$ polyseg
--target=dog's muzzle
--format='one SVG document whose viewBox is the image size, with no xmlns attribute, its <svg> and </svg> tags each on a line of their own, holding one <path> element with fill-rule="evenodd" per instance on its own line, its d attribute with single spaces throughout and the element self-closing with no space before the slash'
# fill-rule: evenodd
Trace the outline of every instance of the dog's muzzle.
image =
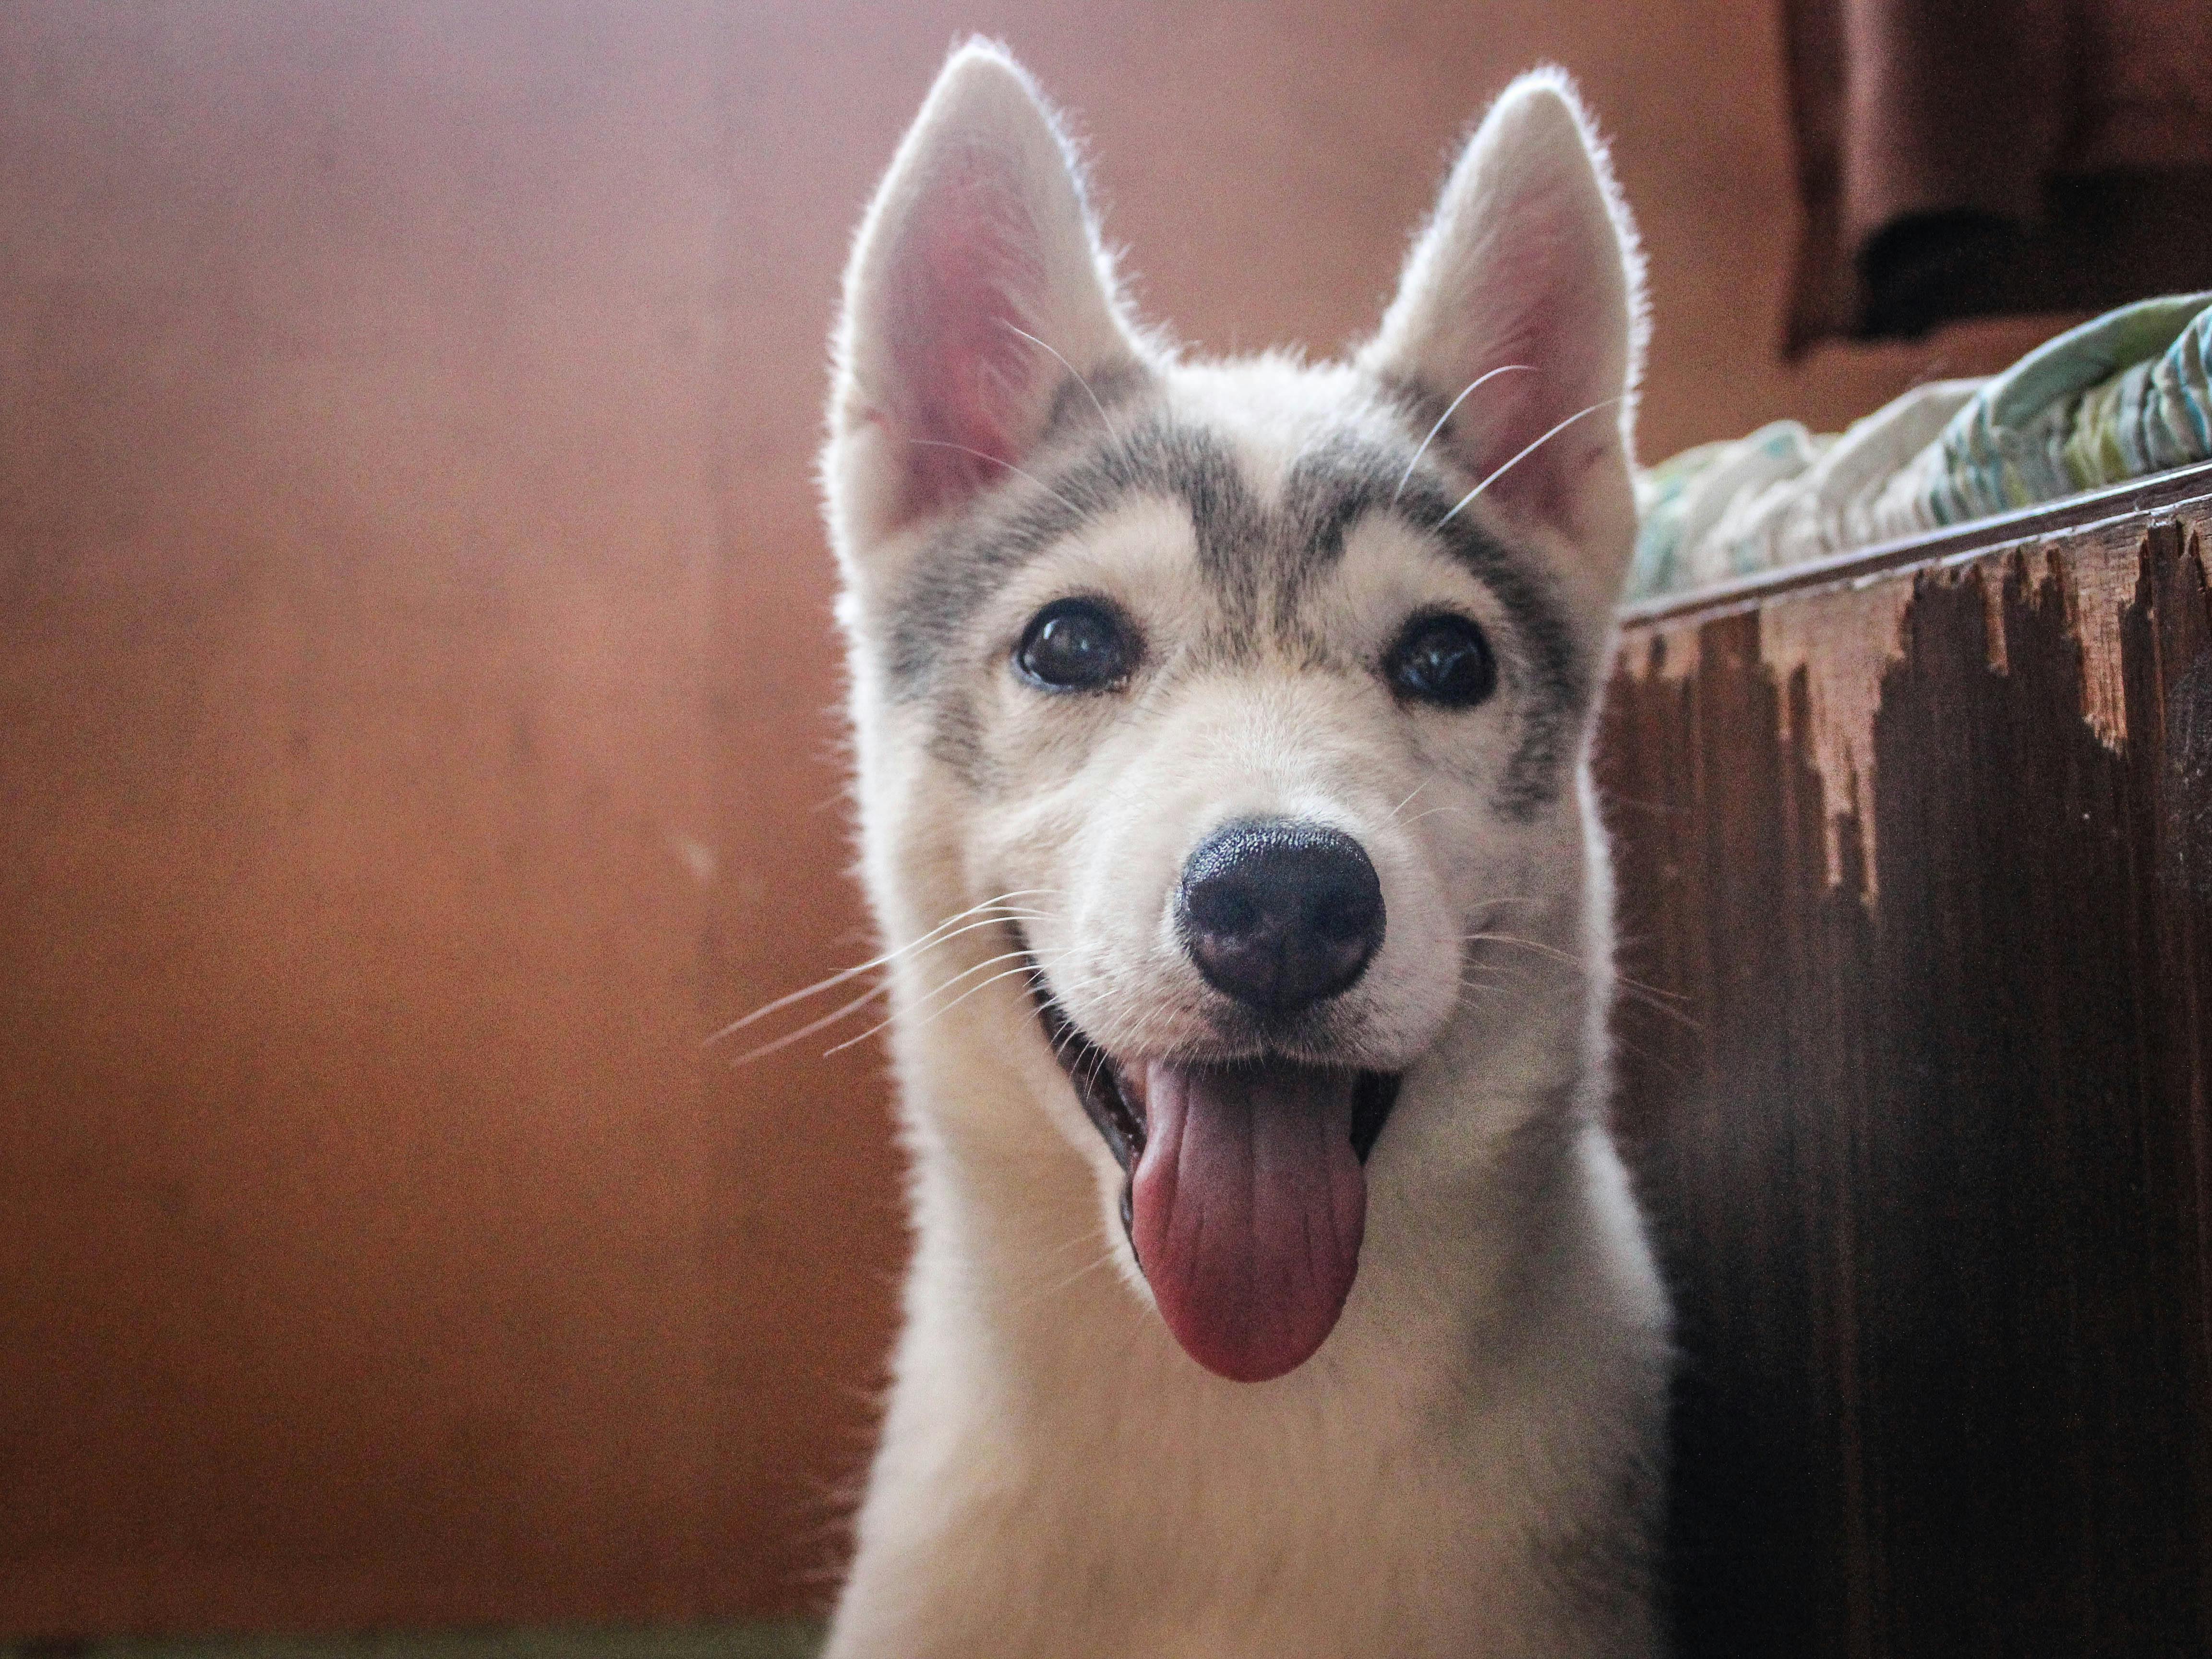
<svg viewBox="0 0 2212 1659">
<path fill-rule="evenodd" d="M 1266 1033 L 1313 1029 L 1309 1012 L 1358 981 L 1382 941 L 1381 886 L 1363 848 L 1339 830 L 1262 821 L 1229 825 L 1206 840 L 1188 860 L 1176 899 L 1177 927 L 1193 962 L 1261 1045 L 1257 1056 L 1224 1060 L 1118 1060 L 1085 1034 L 1058 1001 L 1015 926 L 1042 1030 L 1084 1109 L 1121 1169 L 1121 1222 L 1164 1320 L 1194 1359 L 1235 1381 L 1264 1381 L 1294 1369 L 1319 1348 L 1338 1321 L 1355 1275 L 1365 1210 L 1364 1167 L 1400 1093 L 1400 1075 L 1293 1057 L 1267 1044 Z"/>
</svg>

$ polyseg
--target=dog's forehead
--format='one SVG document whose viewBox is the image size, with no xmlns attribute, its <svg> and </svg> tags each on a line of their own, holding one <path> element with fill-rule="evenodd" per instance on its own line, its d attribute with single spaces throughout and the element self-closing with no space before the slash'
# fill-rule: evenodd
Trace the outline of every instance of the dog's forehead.
<svg viewBox="0 0 2212 1659">
<path fill-rule="evenodd" d="M 1306 602 L 1343 563 L 1348 536 L 1364 519 L 1390 519 L 1486 588 L 1510 632 L 1526 704 L 1513 793 L 1532 805 L 1549 796 L 1566 738 L 1585 697 L 1584 645 L 1542 553 L 1497 532 L 1480 513 L 1455 511 L 1459 491 L 1432 461 L 1419 465 L 1420 442 L 1404 405 L 1351 369 L 1266 356 L 1222 365 L 1181 365 L 1164 377 L 1061 398 L 1056 421 L 1014 487 L 935 532 L 913 559 L 878 623 L 894 698 L 969 710 L 951 725 L 973 725 L 972 704 L 957 683 L 1005 645 L 998 635 L 1023 619 L 1000 614 L 1014 592 L 1042 604 L 1056 579 L 1093 588 L 1139 583 L 1166 558 L 1194 569 L 1197 593 L 1212 614 L 1209 641 L 1231 650 L 1310 649 Z M 1103 563 L 1141 548 L 1118 577 Z M 1147 541 L 1143 526 L 1170 527 Z"/>
<path fill-rule="evenodd" d="M 1390 505 L 1414 447 L 1395 409 L 1351 371 L 1267 357 L 1225 365 L 1184 366 L 1136 387 L 1107 387 L 1100 404 L 1071 388 L 1041 449 L 1004 495 L 939 530 L 914 560 L 887 615 L 892 684 L 904 695 L 922 694 L 935 669 L 956 656 L 1000 593 L 1062 571 L 1077 580 L 1102 576 L 1101 554 L 1146 552 L 1127 574 L 1139 580 L 1171 552 L 1194 562 L 1204 592 L 1237 628 L 1258 641 L 1268 615 L 1291 616 L 1307 586 L 1340 557 L 1345 531 L 1362 514 Z M 1123 532 L 1140 524 L 1154 541 Z"/>
<path fill-rule="evenodd" d="M 1232 453 L 1244 482 L 1265 501 L 1279 501 L 1304 464 L 1324 453 L 1343 459 L 1357 449 L 1367 452 L 1377 467 L 1386 467 L 1389 452 L 1397 452 L 1400 463 L 1409 458 L 1407 422 L 1401 408 L 1350 367 L 1342 364 L 1306 365 L 1284 354 L 1271 354 L 1228 363 L 1184 365 L 1159 382 L 1154 410 L 1176 425 L 1212 434 Z"/>
</svg>

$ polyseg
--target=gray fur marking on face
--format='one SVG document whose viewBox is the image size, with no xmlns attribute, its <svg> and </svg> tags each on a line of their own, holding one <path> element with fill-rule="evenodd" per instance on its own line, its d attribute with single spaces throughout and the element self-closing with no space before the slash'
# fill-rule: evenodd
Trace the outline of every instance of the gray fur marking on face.
<svg viewBox="0 0 2212 1659">
<path fill-rule="evenodd" d="M 1496 802 L 1503 815 L 1524 820 L 1553 797 L 1587 699 L 1583 651 L 1566 613 L 1539 567 L 1464 514 L 1449 518 L 1460 494 L 1437 474 L 1420 470 L 1406 477 L 1408 454 L 1346 435 L 1310 451 L 1293 465 L 1285 488 L 1285 509 L 1302 530 L 1301 559 L 1286 565 L 1281 604 L 1285 617 L 1293 612 L 1304 589 L 1340 557 L 1351 527 L 1370 513 L 1390 513 L 1439 541 L 1447 553 L 1492 592 L 1509 618 L 1524 665 L 1522 731 Z"/>
<path fill-rule="evenodd" d="M 1224 549 L 1249 540 L 1259 526 L 1260 509 L 1237 475 L 1232 458 L 1218 441 L 1199 429 L 1152 419 L 1054 469 L 1040 458 L 1032 474 L 1041 489 L 1012 486 L 1012 501 L 951 524 L 923 551 L 892 608 L 888 659 L 894 692 L 903 702 L 928 696 L 937 674 L 959 654 L 969 623 L 1003 585 L 1059 541 L 1133 497 L 1150 496 L 1181 502 L 1191 515 L 1204 565 L 1224 568 L 1237 562 Z"/>
<path fill-rule="evenodd" d="M 1150 496 L 1182 504 L 1192 522 L 1199 570 L 1222 611 L 1208 645 L 1228 657 L 1246 655 L 1266 639 L 1319 657 L 1326 642 L 1310 637 L 1299 611 L 1313 585 L 1341 558 L 1350 529 L 1370 513 L 1391 513 L 1429 535 L 1494 595 L 1510 621 L 1522 665 L 1522 732 L 1496 799 L 1500 813 L 1523 820 L 1555 797 L 1571 736 L 1586 701 L 1582 650 L 1566 616 L 1537 568 L 1464 514 L 1443 522 L 1457 496 L 1437 474 L 1418 471 L 1399 489 L 1411 452 L 1340 434 L 1308 450 L 1289 469 L 1279 503 L 1270 509 L 1246 484 L 1227 446 L 1206 430 L 1155 416 L 1107 434 L 1072 381 L 1056 407 L 1054 427 L 1085 425 L 1093 447 L 1050 467 L 1051 441 L 1044 444 L 1031 484 L 1010 486 L 1007 501 L 949 525 L 921 555 L 890 609 L 886 653 L 894 696 L 901 702 L 936 701 L 931 751 L 974 787 L 985 787 L 988 768 L 979 720 L 959 671 L 974 655 L 968 627 L 1000 587 L 1064 537 L 1132 498 Z"/>
</svg>

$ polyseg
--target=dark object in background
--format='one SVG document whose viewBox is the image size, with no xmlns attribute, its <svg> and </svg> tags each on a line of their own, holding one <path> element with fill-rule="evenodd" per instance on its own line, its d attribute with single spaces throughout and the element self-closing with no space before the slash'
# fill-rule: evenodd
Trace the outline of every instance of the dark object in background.
<svg viewBox="0 0 2212 1659">
<path fill-rule="evenodd" d="M 1912 337 L 1947 320 L 1992 314 L 2098 310 L 2159 293 L 2212 285 L 2212 0 L 1786 0 L 1785 15 L 1804 228 L 1791 300 L 1788 347 L 1793 356 L 1823 338 Z"/>
</svg>

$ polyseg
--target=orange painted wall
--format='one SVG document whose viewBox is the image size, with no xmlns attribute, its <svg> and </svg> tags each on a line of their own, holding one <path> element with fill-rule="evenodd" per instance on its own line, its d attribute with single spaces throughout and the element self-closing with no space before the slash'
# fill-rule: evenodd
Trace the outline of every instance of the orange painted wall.
<svg viewBox="0 0 2212 1659">
<path fill-rule="evenodd" d="M 2033 331 L 1996 329 L 1784 370 L 1773 352 L 1792 225 L 1776 21 L 1762 0 L 1677 3 L 969 4 L 76 3 L 16 0 L 0 11 L 0 1636 L 586 1620 L 677 1620 L 808 1605 L 836 1553 L 836 1492 L 861 1462 L 902 1244 L 878 1054 L 795 1048 L 734 1072 L 700 1047 L 719 1023 L 866 952 L 845 861 L 829 580 L 809 480 L 830 308 L 849 227 L 947 44 L 969 28 L 1004 33 L 1077 113 L 1145 305 L 1212 349 L 1293 339 L 1325 350 L 1370 320 L 1457 130 L 1515 68 L 1550 58 L 1576 70 L 1609 126 L 1650 245 L 1657 328 L 1644 447 L 1654 454 L 1788 411 L 1834 424 L 1914 379 L 1997 362 Z"/>
</svg>

